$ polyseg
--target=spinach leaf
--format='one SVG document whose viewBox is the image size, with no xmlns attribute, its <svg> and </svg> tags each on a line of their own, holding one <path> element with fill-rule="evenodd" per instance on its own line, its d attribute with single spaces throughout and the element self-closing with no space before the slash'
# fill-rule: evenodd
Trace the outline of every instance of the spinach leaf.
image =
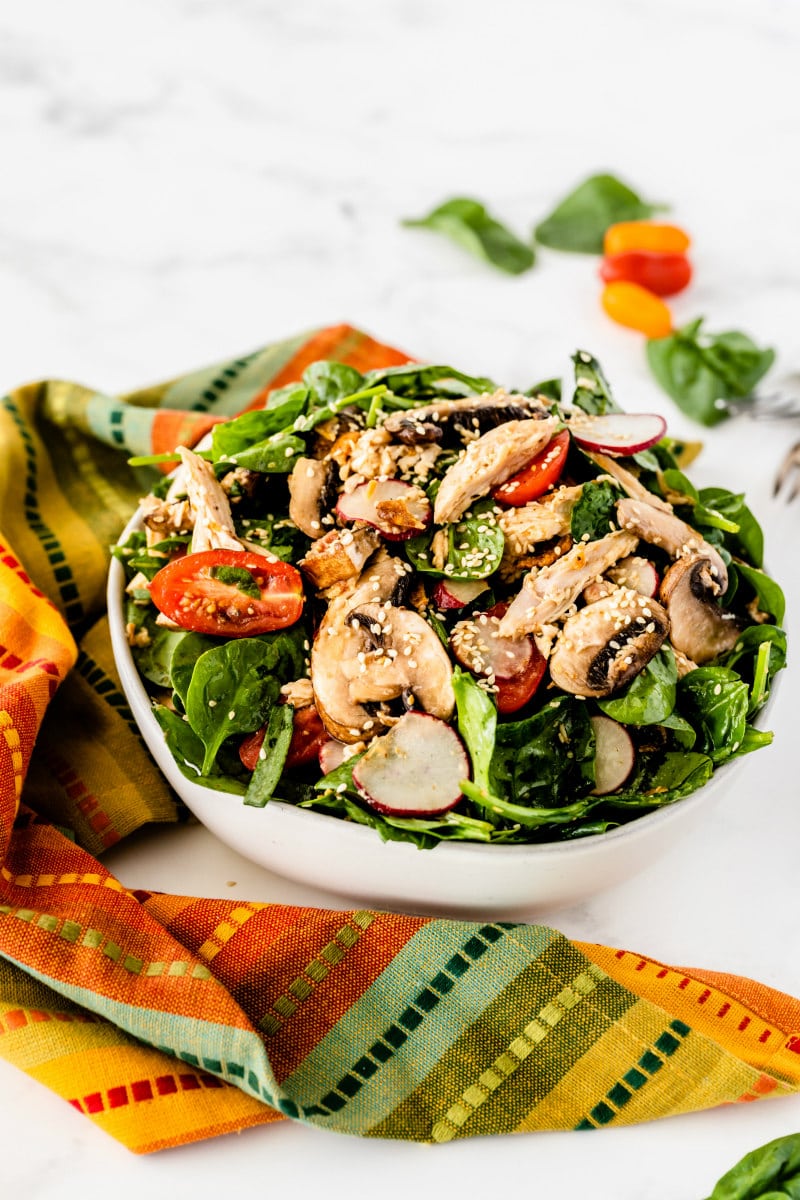
<svg viewBox="0 0 800 1200">
<path fill-rule="evenodd" d="M 311 364 L 303 373 L 303 382 L 309 390 L 313 390 L 319 404 L 328 405 L 358 392 L 364 385 L 364 377 L 357 369 L 348 365 L 329 360 L 320 360 Z"/>
<path fill-rule="evenodd" d="M 291 428 L 296 418 L 303 414 L 309 399 L 309 388 L 294 385 L 288 388 L 276 391 L 271 394 L 268 407 L 247 412 L 229 421 L 215 425 L 212 432 L 212 454 L 215 461 L 227 460 L 254 445 Z"/>
<path fill-rule="evenodd" d="M 775 625 L 754 625 L 742 631 L 733 649 L 725 658 L 722 665 L 731 669 L 735 667 L 742 678 L 750 682 L 751 690 L 748 717 L 752 717 L 763 705 L 769 697 L 772 682 L 777 672 L 785 667 L 787 642 L 786 633 Z"/>
<path fill-rule="evenodd" d="M 748 396 L 773 363 L 776 353 L 771 349 L 761 349 L 745 333 L 729 331 L 714 335 L 704 334 L 701 329 L 703 318 L 699 318 L 664 338 L 648 340 L 647 357 L 652 372 L 657 381 L 683 412 L 702 424 L 713 426 L 726 418 L 726 411 L 716 402 Z"/>
<path fill-rule="evenodd" d="M 712 777 L 714 766 L 711 757 L 698 752 L 682 750 L 668 752 L 662 756 L 641 755 L 635 774 L 624 791 L 604 797 L 607 806 L 624 810 L 650 809 L 670 804 L 692 793 L 704 785 Z"/>
<path fill-rule="evenodd" d="M 736 672 L 726 667 L 707 666 L 695 669 L 683 678 L 678 685 L 678 707 L 698 733 L 701 750 L 709 755 L 715 764 L 721 763 L 738 751 L 745 735 L 749 702 L 749 688 Z"/>
<path fill-rule="evenodd" d="M 232 566 L 214 566 L 210 573 L 211 577 L 223 583 L 234 587 L 241 593 L 251 598 L 259 599 L 261 592 L 251 572 L 244 568 Z"/>
<path fill-rule="evenodd" d="M 735 537 L 729 539 L 733 547 L 743 552 L 753 565 L 759 568 L 763 566 L 764 541 L 763 532 L 757 520 L 745 502 L 743 494 L 735 494 L 725 489 L 714 487 L 700 489 L 698 496 L 701 506 L 701 514 L 698 519 L 703 520 L 703 514 L 711 510 L 719 514 L 725 515 L 736 523 Z"/>
<path fill-rule="evenodd" d="M 649 218 L 663 206 L 648 203 L 622 182 L 610 174 L 597 174 L 588 178 L 563 199 L 549 215 L 535 229 L 536 240 L 542 244 L 557 250 L 597 254 L 602 254 L 604 234 L 608 227 L 619 222 Z"/>
<path fill-rule="evenodd" d="M 582 493 L 572 509 L 570 531 L 575 542 L 597 540 L 607 535 L 612 528 L 613 519 L 616 515 L 616 506 L 620 493 L 616 486 L 606 480 L 590 481 L 583 485 Z"/>
<path fill-rule="evenodd" d="M 265 722 L 271 707 L 278 698 L 280 683 L 273 673 L 276 665 L 275 647 L 257 638 L 241 638 L 221 644 L 207 651 L 197 660 L 186 695 L 186 711 L 191 727 L 205 745 L 201 774 L 209 774 L 224 739 L 234 734 L 252 732 Z"/>
<path fill-rule="evenodd" d="M 243 795 L 246 787 L 238 780 L 226 775 L 201 776 L 201 766 L 204 755 L 203 743 L 193 731 L 188 723 L 179 714 L 164 706 L 157 706 L 152 710 L 164 734 L 165 741 L 182 774 L 195 783 L 221 791 Z"/>
<path fill-rule="evenodd" d="M 472 766 L 472 780 L 479 789 L 489 790 L 489 773 L 495 746 L 495 734 L 497 723 L 497 709 L 487 693 L 468 672 L 456 668 L 453 674 L 452 682 L 456 700 L 458 729 L 467 749 Z"/>
<path fill-rule="evenodd" d="M 423 228 L 443 233 L 472 254 L 487 261 L 506 273 L 517 275 L 529 270 L 534 265 L 534 249 L 529 245 L 524 243 L 489 214 L 483 204 L 471 198 L 462 197 L 448 200 L 422 218 L 403 220 L 403 226 L 414 228 Z"/>
<path fill-rule="evenodd" d="M 149 626 L 151 637 L 149 644 L 141 648 L 134 648 L 133 652 L 139 672 L 147 679 L 159 687 L 171 687 L 171 662 L 173 653 L 178 643 L 188 635 L 182 631 L 175 631 L 156 626 L 153 620 Z"/>
<path fill-rule="evenodd" d="M 661 722 L 661 726 L 669 730 L 673 738 L 674 743 L 686 749 L 692 749 L 696 743 L 697 735 L 695 731 L 688 721 L 674 711 Z"/>
<path fill-rule="evenodd" d="M 395 398 L 400 397 L 419 402 L 433 399 L 440 395 L 462 397 L 496 390 L 497 385 L 489 378 L 470 376 L 448 365 L 410 363 L 393 367 L 371 370 L 364 378 L 365 389 L 383 385 L 387 386 Z"/>
<path fill-rule="evenodd" d="M 277 704 L 271 709 L 261 750 L 244 798 L 244 804 L 263 808 L 272 796 L 281 776 L 292 738 L 294 709 L 288 704 Z"/>
<path fill-rule="evenodd" d="M 677 669 L 673 653 L 665 644 L 624 691 L 611 698 L 598 700 L 598 705 L 605 714 L 623 724 L 641 725 L 664 724 L 675 708 L 677 681 Z"/>
<path fill-rule="evenodd" d="M 477 580 L 487 578 L 498 569 L 503 556 L 505 541 L 504 534 L 495 517 L 493 500 L 487 499 L 476 502 L 462 519 L 440 531 L 430 531 L 407 540 L 404 544 L 409 559 L 417 571 L 439 577 L 463 580 Z M 432 542 L 442 532 L 448 539 L 444 566 L 440 568 L 433 565 Z"/>
<path fill-rule="evenodd" d="M 602 415 L 606 413 L 623 411 L 613 397 L 608 383 L 598 361 L 588 352 L 581 350 L 571 357 L 575 367 L 575 389 L 572 404 L 591 415 Z"/>
<path fill-rule="evenodd" d="M 800 1133 L 794 1133 L 774 1140 L 748 1153 L 724 1175 L 719 1179 L 708 1200 L 789 1200 L 800 1195 Z"/>
<path fill-rule="evenodd" d="M 297 457 L 305 453 L 305 443 L 300 437 L 290 434 L 278 433 L 273 436 L 237 452 L 230 460 L 239 466 L 255 471 L 271 474 L 287 474 L 293 470 Z"/>
<path fill-rule="evenodd" d="M 203 653 L 220 645 L 218 640 L 208 636 L 193 632 L 176 633 L 166 665 L 169 672 L 169 682 L 185 710 L 186 698 L 195 664 Z"/>
<path fill-rule="evenodd" d="M 543 820 L 559 820 L 559 813 L 552 810 L 566 806 L 569 798 L 589 792 L 594 783 L 595 744 L 586 704 L 566 695 L 549 702 L 530 717 L 518 722 L 498 724 L 491 770 L 493 795 L 509 796 L 513 808 L 529 808 L 537 810 L 531 823 L 540 825 Z M 575 809 L 573 816 L 582 814 L 588 806 L 582 800 L 576 805 L 567 806 Z M 514 813 L 509 819 L 523 821 L 524 816 Z M 504 803 L 503 815 L 509 815 L 508 805 Z M 547 809 L 546 818 L 537 814 Z"/>
<path fill-rule="evenodd" d="M 746 581 L 754 591 L 758 601 L 759 608 L 771 615 L 779 626 L 783 623 L 785 613 L 785 596 L 779 584 L 765 573 L 736 559 L 734 568 Z"/>
<path fill-rule="evenodd" d="M 562 378 L 552 378 L 540 382 L 531 386 L 524 394 L 533 397 L 541 396 L 554 402 L 559 405 L 562 399 L 563 383 Z"/>
</svg>

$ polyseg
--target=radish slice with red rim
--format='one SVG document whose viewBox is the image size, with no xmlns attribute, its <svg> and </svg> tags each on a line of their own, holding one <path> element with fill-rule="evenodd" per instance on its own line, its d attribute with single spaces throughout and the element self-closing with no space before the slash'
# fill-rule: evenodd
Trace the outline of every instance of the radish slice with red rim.
<svg viewBox="0 0 800 1200">
<path fill-rule="evenodd" d="M 384 814 L 401 817 L 434 817 L 452 809 L 462 797 L 460 783 L 470 775 L 469 759 L 459 735 L 446 722 L 426 714 L 410 712 L 406 714 L 384 735 L 375 739 L 353 769 L 353 780 L 359 792 L 371 807 Z"/>
<path fill-rule="evenodd" d="M 618 585 L 630 588 L 647 597 L 655 597 L 657 593 L 659 584 L 659 575 L 653 563 L 641 556 L 629 556 L 619 561 L 616 565 L 607 571 L 608 578 Z"/>
<path fill-rule="evenodd" d="M 450 650 L 460 664 L 474 674 L 491 680 L 512 678 L 524 673 L 530 664 L 534 650 L 532 640 L 527 636 L 516 639 L 500 636 L 499 627 L 502 614 L 488 613 L 474 614 L 471 619 L 458 622 L 453 629 L 449 641 Z"/>
<path fill-rule="evenodd" d="M 634 768 L 635 760 L 635 749 L 631 738 L 624 726 L 604 715 L 590 717 L 596 743 L 595 758 L 595 784 L 593 795 L 607 795 L 617 790 L 626 782 Z"/>
<path fill-rule="evenodd" d="M 665 434 L 667 427 L 666 421 L 659 414 L 615 413 L 596 415 L 576 413 L 569 418 L 568 427 L 573 438 L 579 445 L 589 450 L 603 452 L 610 455 L 627 456 L 647 449 L 659 441 Z"/>
<path fill-rule="evenodd" d="M 488 590 L 488 584 L 482 580 L 440 580 L 433 590 L 431 598 L 435 606 L 441 611 L 456 610 L 464 607 L 475 600 L 479 595 Z"/>
<path fill-rule="evenodd" d="M 323 775 L 327 775 L 342 765 L 345 760 L 345 751 L 349 748 L 346 744 L 331 737 L 320 746 L 318 754 L 319 762 Z"/>
<path fill-rule="evenodd" d="M 431 524 L 433 509 L 424 492 L 418 486 L 394 479 L 380 479 L 368 481 L 341 495 L 336 507 L 336 514 L 345 522 L 361 521 L 376 529 L 386 539 L 392 541 L 402 541 L 420 534 Z"/>
</svg>

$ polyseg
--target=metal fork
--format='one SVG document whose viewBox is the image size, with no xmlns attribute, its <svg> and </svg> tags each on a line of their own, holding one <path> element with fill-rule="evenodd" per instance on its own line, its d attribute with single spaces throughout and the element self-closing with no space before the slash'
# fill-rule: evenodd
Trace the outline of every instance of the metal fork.
<svg viewBox="0 0 800 1200">
<path fill-rule="evenodd" d="M 777 497 L 784 485 L 791 477 L 793 481 L 791 489 L 786 497 L 787 502 L 791 502 L 800 495 L 800 441 L 792 447 L 782 463 L 775 478 L 773 488 L 773 495 Z"/>
<path fill-rule="evenodd" d="M 786 376 L 779 380 L 774 391 L 768 392 L 756 392 L 745 397 L 732 399 L 719 398 L 715 400 L 715 408 L 729 416 L 747 415 L 754 419 L 776 420 L 800 418 L 800 371 Z"/>
</svg>

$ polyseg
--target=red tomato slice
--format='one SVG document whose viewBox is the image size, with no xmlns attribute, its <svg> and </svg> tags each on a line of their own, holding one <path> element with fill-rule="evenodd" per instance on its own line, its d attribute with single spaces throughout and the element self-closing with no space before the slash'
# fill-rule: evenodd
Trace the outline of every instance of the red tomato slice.
<svg viewBox="0 0 800 1200">
<path fill-rule="evenodd" d="M 569 447 L 569 432 L 563 431 L 555 435 L 548 444 L 525 468 L 505 482 L 491 490 L 491 495 L 499 504 L 509 507 L 522 506 L 539 497 L 558 481 L 564 468 Z"/>
<path fill-rule="evenodd" d="M 609 256 L 604 259 L 600 268 L 600 276 L 605 282 L 626 281 L 633 282 L 660 296 L 670 296 L 678 293 L 687 287 L 692 277 L 692 268 L 685 255 L 634 250 Z"/>
<path fill-rule="evenodd" d="M 285 628 L 295 623 L 301 615 L 304 601 L 302 579 L 298 571 L 289 564 L 246 551 L 213 550 L 187 555 L 168 564 L 157 573 L 150 585 L 150 595 L 157 608 L 181 628 L 205 634 L 225 636 L 249 636 Z M 235 582 L 218 577 L 219 568 L 236 568 L 245 572 L 258 590 L 258 596 L 249 594 L 251 589 L 242 578 L 243 591 Z"/>
<path fill-rule="evenodd" d="M 546 671 L 547 662 L 536 645 L 534 639 L 530 637 L 532 655 L 523 668 L 514 675 L 506 677 L 495 676 L 495 699 L 499 714 L 507 715 L 517 711 L 526 705 L 533 697 Z M 502 618 L 508 609 L 508 603 L 500 601 L 487 611 L 487 615 Z"/>
<path fill-rule="evenodd" d="M 329 738 L 316 708 L 312 705 L 294 711 L 293 719 L 293 732 L 285 763 L 285 767 L 290 769 L 317 761 L 320 748 Z M 255 770 L 266 732 L 266 724 L 258 730 L 244 738 L 239 747 L 240 760 L 247 770 Z"/>
</svg>

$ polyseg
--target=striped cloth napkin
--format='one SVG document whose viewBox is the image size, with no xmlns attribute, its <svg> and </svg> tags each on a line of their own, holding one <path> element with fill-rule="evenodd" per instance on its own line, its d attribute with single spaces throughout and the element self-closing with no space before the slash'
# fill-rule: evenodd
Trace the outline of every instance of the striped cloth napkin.
<svg viewBox="0 0 800 1200">
<path fill-rule="evenodd" d="M 407 357 L 344 325 L 298 337 L 157 387 L 115 399 L 63 381 L 27 385 L 3 399 L 0 413 L 0 1054 L 50 1088 L 128 1147 L 143 1153 L 287 1117 L 345 1133 L 436 1142 L 483 1134 L 546 1129 L 594 1129 L 799 1090 L 800 1081 L 800 1001 L 743 978 L 668 967 L 634 953 L 570 941 L 550 928 L 498 922 L 483 924 L 365 911 L 331 911 L 126 890 L 98 861 L 104 850 L 146 822 L 175 822 L 180 814 L 174 798 L 144 749 L 116 678 L 103 606 L 108 551 L 143 491 L 120 452 L 155 453 L 198 438 L 216 420 L 262 404 L 269 389 L 294 380 L 316 359 L 333 358 L 363 369 L 403 362 Z"/>
</svg>

